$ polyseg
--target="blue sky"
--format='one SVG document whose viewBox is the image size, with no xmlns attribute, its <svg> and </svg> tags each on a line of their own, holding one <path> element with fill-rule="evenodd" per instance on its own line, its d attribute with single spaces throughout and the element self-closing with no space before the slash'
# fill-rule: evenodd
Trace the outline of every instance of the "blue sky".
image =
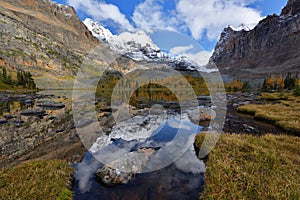
<svg viewBox="0 0 300 200">
<path fill-rule="evenodd" d="M 282 7 L 286 5 L 287 0 L 83 0 L 55 0 L 56 2 L 73 6 L 82 21 L 87 17 L 99 22 L 115 34 L 125 31 L 137 28 L 145 28 L 152 27 L 169 29 L 178 31 L 194 39 L 207 51 L 212 51 L 216 44 L 223 28 L 229 25 L 237 29 L 240 24 L 244 24 L 252 28 L 263 18 L 268 15 L 272 15 L 273 13 L 280 14 Z"/>
</svg>

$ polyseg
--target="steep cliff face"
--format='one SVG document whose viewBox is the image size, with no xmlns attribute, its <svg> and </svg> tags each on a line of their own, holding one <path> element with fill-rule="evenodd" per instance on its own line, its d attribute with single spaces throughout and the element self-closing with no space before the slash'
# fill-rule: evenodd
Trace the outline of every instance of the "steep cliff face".
<svg viewBox="0 0 300 200">
<path fill-rule="evenodd" d="M 0 67 L 3 66 L 11 70 L 21 69 L 31 71 L 35 78 L 38 86 L 43 88 L 72 87 L 72 79 L 80 66 L 84 55 L 93 49 L 97 45 L 99 45 L 99 41 L 95 39 L 83 23 L 78 18 L 73 8 L 55 3 L 50 0 L 0 0 Z"/>
<path fill-rule="evenodd" d="M 300 13 L 300 1 L 298 0 L 289 0 L 286 6 L 287 7 L 284 7 L 281 13 L 281 15 L 295 15 Z"/>
<path fill-rule="evenodd" d="M 229 27 L 224 29 L 221 35 L 221 37 L 215 48 L 215 50 L 211 58 L 211 61 L 215 62 L 222 74 L 231 76 L 231 77 L 243 79 L 263 78 L 271 74 L 283 74 L 290 72 L 300 71 L 300 0 L 289 0 L 288 4 L 282 11 L 280 16 L 275 15 L 269 16 L 263 20 L 251 31 L 235 31 Z"/>
</svg>

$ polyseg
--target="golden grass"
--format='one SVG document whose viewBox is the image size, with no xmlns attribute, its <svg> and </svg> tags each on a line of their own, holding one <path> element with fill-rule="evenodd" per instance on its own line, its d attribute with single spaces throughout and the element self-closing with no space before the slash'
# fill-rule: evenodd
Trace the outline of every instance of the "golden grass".
<svg viewBox="0 0 300 200">
<path fill-rule="evenodd" d="M 66 162 L 57 160 L 50 161 L 38 161 L 30 162 L 13 168 L 5 169 L 0 170 L 0 200 L 11 200 L 20 199 L 24 200 L 41 199 L 45 200 L 49 199 L 59 199 L 63 200 L 72 199 L 72 192 L 68 189 L 71 178 L 73 173 L 73 169 Z"/>
<path fill-rule="evenodd" d="M 12 87 L 6 84 L 1 81 L 0 82 L 0 90 L 2 90 L 11 89 Z"/>
<path fill-rule="evenodd" d="M 238 111 L 251 114 L 260 119 L 264 119 L 269 121 L 273 121 L 278 126 L 288 131 L 297 132 L 295 133 L 300 133 L 300 97 L 296 97 L 290 94 L 283 94 L 273 93 L 271 94 L 262 94 L 261 98 L 270 100 L 270 99 L 278 101 L 278 104 L 272 104 L 272 102 L 263 105 L 259 105 L 253 104 L 244 105 L 238 108 Z M 284 98 L 281 97 L 284 96 Z"/>
<path fill-rule="evenodd" d="M 233 135 L 223 134 L 220 138 L 217 144 L 209 155 L 207 163 L 206 179 L 204 191 L 201 196 L 201 199 L 296 199 L 300 199 L 300 138 L 292 136 L 281 136 L 267 135 L 259 137 L 248 135 Z M 203 134 L 197 136 L 195 145 L 199 146 L 199 142 L 203 140 Z"/>
<path fill-rule="evenodd" d="M 289 97 L 290 96 L 286 93 L 261 93 L 260 97 L 261 99 L 270 100 L 287 100 Z"/>
</svg>

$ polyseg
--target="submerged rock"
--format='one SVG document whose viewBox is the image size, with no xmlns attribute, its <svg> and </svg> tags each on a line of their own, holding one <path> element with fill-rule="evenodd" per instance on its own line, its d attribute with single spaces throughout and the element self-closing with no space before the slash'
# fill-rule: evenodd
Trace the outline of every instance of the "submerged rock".
<svg viewBox="0 0 300 200">
<path fill-rule="evenodd" d="M 147 149 L 145 148 L 141 149 L 136 150 L 138 151 L 128 153 L 122 157 L 108 164 L 104 165 L 104 167 L 100 169 L 99 169 L 95 172 L 96 177 L 100 178 L 101 182 L 105 184 L 106 185 L 111 186 L 128 183 L 134 176 L 135 174 L 140 173 L 142 172 L 146 164 L 149 160 L 154 154 L 155 150 L 150 148 Z"/>
<path fill-rule="evenodd" d="M 34 104 L 34 100 L 32 99 L 27 99 L 23 102 L 26 104 L 30 105 Z"/>
<path fill-rule="evenodd" d="M 41 107 L 54 108 L 63 108 L 66 106 L 62 103 L 54 102 L 55 101 L 50 101 L 46 100 L 48 101 L 39 101 L 37 104 L 37 106 Z"/>
<path fill-rule="evenodd" d="M 188 116 L 190 120 L 194 123 L 204 122 L 206 121 L 210 122 L 212 120 L 216 118 L 216 113 L 213 109 L 209 108 L 201 108 L 198 110 L 193 110 L 188 113 Z"/>
<path fill-rule="evenodd" d="M 15 120 L 13 123 L 18 127 L 22 126 L 25 122 L 22 120 Z"/>
<path fill-rule="evenodd" d="M 7 114 L 3 116 L 5 117 L 4 118 L 8 120 L 8 119 L 12 119 L 17 117 L 11 114 Z"/>
<path fill-rule="evenodd" d="M 20 114 L 26 116 L 43 116 L 47 113 L 42 109 L 38 108 L 37 109 L 27 110 L 22 111 Z"/>
<path fill-rule="evenodd" d="M 0 119 L 0 124 L 4 124 L 8 123 L 7 119 Z"/>
</svg>

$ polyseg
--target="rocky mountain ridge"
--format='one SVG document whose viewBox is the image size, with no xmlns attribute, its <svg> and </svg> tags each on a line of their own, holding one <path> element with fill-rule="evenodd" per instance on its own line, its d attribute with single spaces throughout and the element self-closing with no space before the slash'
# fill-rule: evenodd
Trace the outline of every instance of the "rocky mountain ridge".
<svg viewBox="0 0 300 200">
<path fill-rule="evenodd" d="M 300 0 L 289 0 L 287 6 L 282 11 L 280 17 L 275 14 L 267 17 L 261 21 L 259 23 L 254 29 L 249 31 L 243 30 L 239 31 L 235 31 L 230 27 L 225 28 L 221 35 L 220 39 L 216 46 L 210 61 L 215 63 L 218 67 L 221 73 L 228 76 L 245 80 L 253 79 L 262 79 L 272 74 L 278 75 L 290 72 L 300 72 L 300 4 Z"/>
<path fill-rule="evenodd" d="M 118 62 L 118 66 L 114 67 L 114 68 L 126 73 L 128 70 L 131 71 L 140 67 L 142 63 L 147 68 L 149 68 L 149 63 L 175 69 L 181 71 L 193 71 L 212 72 L 216 69 L 209 69 L 204 66 L 198 66 L 198 64 L 192 62 L 185 57 L 180 55 L 176 55 L 172 53 L 162 50 L 153 42 L 151 38 L 146 31 L 142 30 L 138 30 L 134 32 L 124 32 L 118 35 L 114 35 L 107 29 L 99 23 L 88 18 L 84 20 L 84 23 L 94 36 L 100 40 L 102 44 L 109 48 L 113 51 L 118 55 L 124 57 L 117 60 L 122 60 L 122 62 Z M 130 63 L 124 58 L 125 57 L 131 60 Z"/>
<path fill-rule="evenodd" d="M 94 21 L 88 18 L 83 21 L 83 22 L 96 38 L 98 38 L 101 42 L 105 44 L 115 52 L 121 55 L 125 55 L 130 58 L 136 61 L 144 61 L 144 60 L 148 61 L 166 56 L 160 49 L 158 46 L 153 43 L 152 39 L 148 36 L 146 32 L 142 30 L 139 30 L 135 32 L 124 32 L 118 35 L 113 35 L 109 30 L 104 27 L 99 23 Z"/>
<path fill-rule="evenodd" d="M 195 67 L 181 58 L 174 58 L 164 53 L 155 45 L 147 34 L 143 31 L 132 33 L 125 32 L 117 36 L 111 34 L 109 30 L 96 28 L 101 25 L 86 19 L 85 24 L 77 17 L 75 10 L 71 7 L 53 2 L 50 0 L 38 0 L 34 1 L 26 0 L 0 0 L 0 31 L 1 35 L 0 40 L 1 44 L 0 49 L 0 67 L 4 67 L 11 71 L 23 70 L 30 71 L 34 78 L 38 88 L 48 89 L 61 88 L 61 89 L 72 88 L 77 72 L 82 66 L 87 55 L 96 47 L 109 53 L 112 50 L 116 52 L 116 60 L 111 63 L 105 63 L 124 73 L 140 68 L 139 66 L 163 65 L 172 67 L 181 70 L 195 70 Z M 91 71 L 97 71 L 97 64 Z M 108 41 L 110 45 L 106 45 Z"/>
</svg>

